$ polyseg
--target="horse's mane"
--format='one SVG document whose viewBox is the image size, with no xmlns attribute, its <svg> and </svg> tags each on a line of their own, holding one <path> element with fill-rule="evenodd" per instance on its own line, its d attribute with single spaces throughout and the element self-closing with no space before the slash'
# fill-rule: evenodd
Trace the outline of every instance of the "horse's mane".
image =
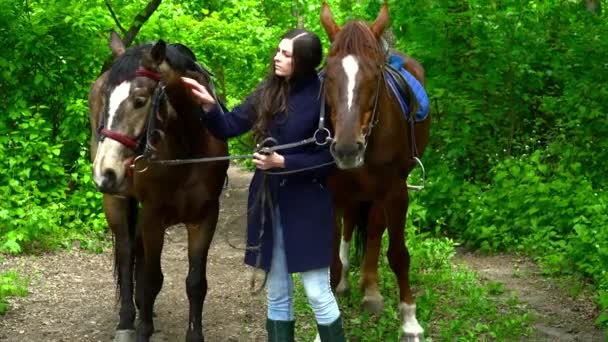
<svg viewBox="0 0 608 342">
<path fill-rule="evenodd" d="M 330 56 L 343 57 L 347 55 L 366 56 L 374 59 L 375 60 L 382 60 L 383 56 L 381 46 L 366 23 L 357 19 L 356 21 L 352 21 L 344 25 L 337 35 L 331 46 L 329 53 Z"/>
<path fill-rule="evenodd" d="M 144 43 L 132 47 L 126 50 L 122 55 L 118 57 L 109 70 L 108 80 L 108 84 L 113 85 L 118 85 L 124 80 L 132 77 L 140 66 L 144 55 L 150 51 L 154 45 L 153 43 Z M 198 63 L 195 54 L 185 45 L 178 43 L 166 44 L 166 60 L 173 68 L 179 72 L 193 71 L 209 75 L 211 74 Z"/>
<path fill-rule="evenodd" d="M 190 48 L 182 44 L 178 43 L 167 44 L 166 51 L 166 57 L 167 61 L 173 68 L 179 72 L 193 71 L 205 74 L 205 75 L 210 76 L 211 74 L 208 70 L 198 63 L 195 55 Z"/>
<path fill-rule="evenodd" d="M 109 71 L 108 80 L 108 84 L 112 86 L 118 85 L 126 79 L 129 79 L 141 65 L 141 61 L 145 53 L 149 52 L 153 45 L 152 43 L 144 43 L 132 47 L 128 49 L 115 60 Z"/>
</svg>

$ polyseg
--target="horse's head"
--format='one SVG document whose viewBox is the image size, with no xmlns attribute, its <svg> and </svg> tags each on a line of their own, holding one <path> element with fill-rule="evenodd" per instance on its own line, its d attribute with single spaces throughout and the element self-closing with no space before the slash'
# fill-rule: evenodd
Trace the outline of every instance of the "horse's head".
<svg viewBox="0 0 608 342">
<path fill-rule="evenodd" d="M 127 171 L 134 158 L 140 151 L 145 138 L 146 119 L 152 109 L 155 94 L 159 81 L 159 75 L 142 68 L 142 62 L 144 55 L 150 51 L 152 44 L 143 44 L 127 49 L 117 34 L 112 31 L 109 43 L 115 60 L 108 72 L 100 94 L 103 106 L 100 110 L 97 131 L 97 145 L 93 167 L 93 179 L 98 189 L 103 192 L 110 193 L 119 193 L 127 191 Z"/>
<path fill-rule="evenodd" d="M 364 162 L 364 157 L 368 138 L 377 116 L 377 101 L 379 89 L 383 84 L 382 66 L 384 62 L 384 54 L 380 39 L 389 19 L 388 6 L 385 2 L 374 24 L 368 24 L 361 21 L 351 21 L 340 28 L 335 22 L 328 5 L 324 2 L 321 13 L 321 22 L 332 44 L 329 51 L 325 67 L 325 97 L 331 111 L 330 118 L 335 132 L 334 140 L 330 149 L 339 168 L 344 169 L 360 167 Z"/>
<path fill-rule="evenodd" d="M 128 191 L 128 181 L 129 169 L 134 163 L 135 158 L 143 153 L 146 146 L 151 146 L 150 138 L 157 137 L 164 127 L 176 117 L 176 107 L 184 107 L 190 98 L 192 108 L 196 105 L 191 97 L 186 95 L 171 103 L 178 103 L 173 107 L 167 99 L 180 90 L 185 94 L 190 93 L 182 85 L 180 76 L 190 76 L 205 84 L 208 73 L 201 71 L 191 51 L 183 45 L 175 44 L 167 44 L 161 40 L 155 44 L 144 44 L 126 49 L 119 36 L 113 31 L 110 38 L 110 46 L 115 60 L 108 73 L 101 92 L 103 107 L 100 111 L 98 129 L 98 140 L 93 167 L 93 177 L 98 190 L 107 193 L 124 193 Z"/>
</svg>

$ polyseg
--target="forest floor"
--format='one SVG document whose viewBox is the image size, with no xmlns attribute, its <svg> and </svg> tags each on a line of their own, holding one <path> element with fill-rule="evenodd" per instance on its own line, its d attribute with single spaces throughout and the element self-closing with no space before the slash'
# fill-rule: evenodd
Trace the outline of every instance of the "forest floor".
<svg viewBox="0 0 608 342">
<path fill-rule="evenodd" d="M 60 251 L 43 255 L 7 257 L 0 263 L 0 270 L 12 269 L 29 278 L 29 296 L 9 299 L 10 308 L 6 316 L 0 316 L 0 341 L 30 342 L 28 341 L 111 341 L 117 321 L 117 306 L 112 268 L 113 256 L 110 247 L 99 254 L 91 254 L 75 248 L 70 251 Z M 231 167 L 229 172 L 230 187 L 222 194 L 220 220 L 209 255 L 208 270 L 209 289 L 205 303 L 203 320 L 205 339 L 209 341 L 266 341 L 264 294 L 252 296 L 249 292 L 250 269 L 243 264 L 243 252 L 228 245 L 243 246 L 245 231 L 245 211 L 250 173 Z M 477 272 L 482 282 L 500 284 L 503 299 L 515 295 L 535 317 L 534 330 L 529 341 L 603 341 L 603 333 L 595 328 L 593 323 L 597 313 L 596 308 L 589 296 L 579 296 L 575 299 L 568 295 L 566 288 L 546 279 L 531 261 L 511 255 L 499 255 L 485 256 L 460 250 L 453 263 Z M 175 226 L 167 230 L 162 259 L 164 283 L 155 306 L 155 332 L 152 341 L 184 341 L 187 325 L 188 303 L 185 291 L 185 277 L 187 270 L 187 235 L 184 226 Z"/>
</svg>

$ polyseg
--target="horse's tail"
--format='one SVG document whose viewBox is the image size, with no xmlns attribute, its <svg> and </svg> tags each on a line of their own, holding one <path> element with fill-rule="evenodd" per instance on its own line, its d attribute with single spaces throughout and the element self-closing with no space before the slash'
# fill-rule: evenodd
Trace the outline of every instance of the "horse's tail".
<svg viewBox="0 0 608 342">
<path fill-rule="evenodd" d="M 353 232 L 353 243 L 355 250 L 353 264 L 360 265 L 362 264 L 365 253 L 367 238 L 367 226 L 372 203 L 370 202 L 360 202 L 356 212 L 357 214 L 355 226 Z"/>
<path fill-rule="evenodd" d="M 130 253 L 129 267 L 134 267 L 137 254 L 143 252 L 140 234 L 137 233 L 138 203 L 134 197 L 129 197 L 127 204 L 127 230 L 130 244 L 128 246 Z M 114 276 L 116 280 L 116 290 L 117 294 L 116 296 L 117 300 L 120 300 L 120 288 L 123 280 L 119 268 L 120 263 L 119 254 L 119 245 L 116 240 L 116 236 L 114 236 Z M 135 271 L 130 272 L 134 278 Z M 127 281 L 134 281 L 134 279 L 130 279 Z"/>
</svg>

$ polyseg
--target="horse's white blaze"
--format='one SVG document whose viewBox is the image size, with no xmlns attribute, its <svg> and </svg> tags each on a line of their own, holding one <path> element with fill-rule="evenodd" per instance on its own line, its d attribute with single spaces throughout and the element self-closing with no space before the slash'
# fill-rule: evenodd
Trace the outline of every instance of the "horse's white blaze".
<svg viewBox="0 0 608 342">
<path fill-rule="evenodd" d="M 105 170 L 112 169 L 119 180 L 124 176 L 124 170 L 123 159 L 120 152 L 125 148 L 122 144 L 112 139 L 105 138 L 98 146 L 93 164 L 93 180 L 98 185 L 103 184 Z M 132 82 L 126 81 L 115 87 L 110 96 L 108 110 L 108 117 L 105 128 L 111 129 L 117 111 L 122 102 L 128 98 Z"/>
<path fill-rule="evenodd" d="M 120 105 L 124 100 L 128 98 L 130 90 L 131 82 L 125 81 L 115 88 L 112 92 L 110 96 L 109 105 L 108 118 L 106 127 L 109 129 L 112 127 L 112 123 L 115 117 L 117 111 Z"/>
<path fill-rule="evenodd" d="M 349 245 L 351 244 L 343 239 L 342 238 L 340 246 L 340 251 L 339 255 L 342 265 L 341 277 L 338 286 L 341 292 L 348 289 L 348 278 L 347 278 L 349 263 Z"/>
<path fill-rule="evenodd" d="M 404 334 L 407 334 L 408 336 L 417 335 L 422 335 L 424 331 L 418 322 L 415 315 L 416 313 L 416 305 L 414 304 L 411 305 L 403 302 L 400 305 L 400 311 L 403 321 L 402 329 Z"/>
<path fill-rule="evenodd" d="M 356 59 L 353 55 L 347 55 L 342 61 L 342 65 L 345 73 L 347 77 L 347 89 L 348 109 L 349 111 L 352 106 L 354 95 L 354 91 L 356 84 L 356 78 L 359 68 L 358 63 Z"/>
</svg>

